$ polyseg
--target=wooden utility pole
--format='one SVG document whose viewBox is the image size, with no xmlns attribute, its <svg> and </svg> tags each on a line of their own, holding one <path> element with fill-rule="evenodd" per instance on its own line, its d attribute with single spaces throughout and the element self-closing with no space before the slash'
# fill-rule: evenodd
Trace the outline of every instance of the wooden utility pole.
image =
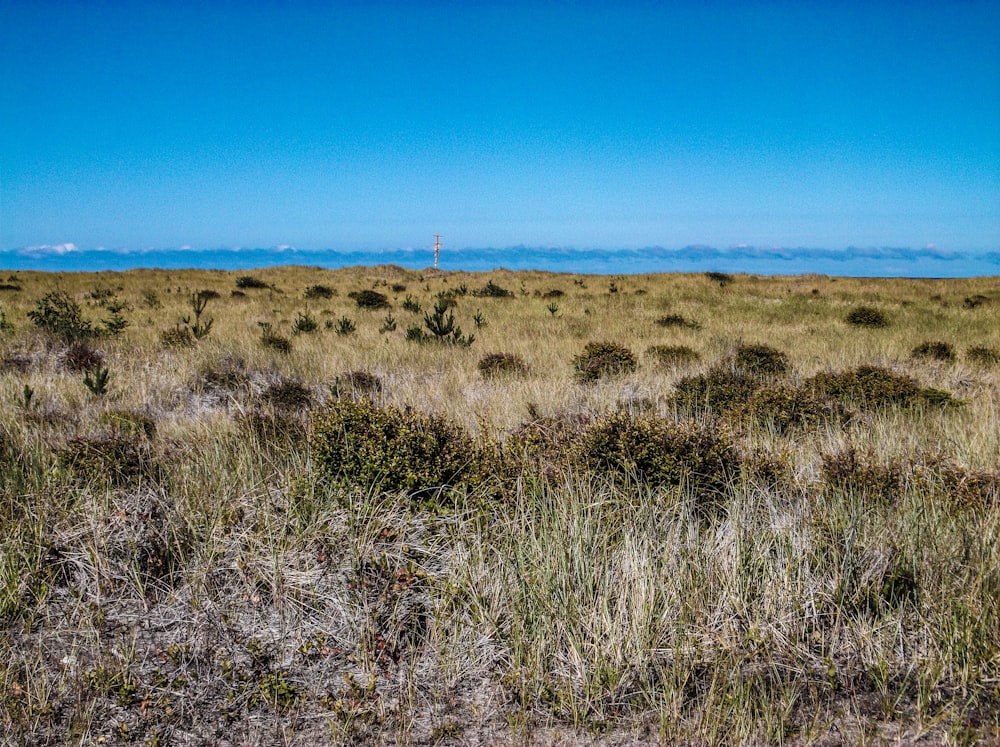
<svg viewBox="0 0 1000 747">
<path fill-rule="evenodd" d="M 435 239 L 434 258 L 434 268 L 438 270 L 439 261 L 440 247 L 440 243 L 441 235 L 434 235 Z"/>
</svg>

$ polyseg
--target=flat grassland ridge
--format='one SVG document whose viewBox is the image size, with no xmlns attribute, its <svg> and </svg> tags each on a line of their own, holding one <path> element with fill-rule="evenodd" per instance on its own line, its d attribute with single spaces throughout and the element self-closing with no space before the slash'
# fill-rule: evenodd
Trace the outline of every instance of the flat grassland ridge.
<svg viewBox="0 0 1000 747">
<path fill-rule="evenodd" d="M 292 267 L 243 272 L 149 270 L 84 274 L 2 273 L 0 287 L 0 744 L 470 744 L 987 744 L 1000 735 L 1000 280 L 874 280 L 708 274 L 607 277 L 501 271 L 474 275 L 389 267 L 335 270 Z"/>
</svg>

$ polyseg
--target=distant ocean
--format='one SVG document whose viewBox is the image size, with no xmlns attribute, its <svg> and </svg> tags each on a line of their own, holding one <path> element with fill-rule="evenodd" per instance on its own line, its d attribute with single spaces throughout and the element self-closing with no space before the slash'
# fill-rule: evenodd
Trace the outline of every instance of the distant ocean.
<svg viewBox="0 0 1000 747">
<path fill-rule="evenodd" d="M 763 275 L 798 275 L 811 273 L 835 276 L 876 277 L 955 277 L 1000 276 L 1000 251 L 970 253 L 910 248 L 786 249 L 743 247 L 720 249 L 707 246 L 691 246 L 680 249 L 651 248 L 619 250 L 526 247 L 442 249 L 439 266 L 444 270 L 483 271 L 499 268 L 590 274 L 628 274 L 717 271 Z M 277 248 L 125 250 L 81 249 L 71 244 L 0 251 L 0 271 L 32 270 L 53 271 L 120 271 L 138 268 L 247 270 L 284 265 L 300 265 L 334 268 L 393 264 L 412 269 L 433 267 L 433 249 L 399 249 L 366 251 L 302 250 L 284 247 Z"/>
</svg>

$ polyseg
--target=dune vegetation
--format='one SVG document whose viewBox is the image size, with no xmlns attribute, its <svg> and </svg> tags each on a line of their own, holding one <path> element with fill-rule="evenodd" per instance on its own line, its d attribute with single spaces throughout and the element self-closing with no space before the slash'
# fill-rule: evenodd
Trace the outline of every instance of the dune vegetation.
<svg viewBox="0 0 1000 747">
<path fill-rule="evenodd" d="M 759 277 L 718 273 L 605 277 L 501 270 L 479 274 L 381 267 L 334 270 L 290 267 L 242 272 L 141 270 L 121 273 L 1 273 L 0 292 L 0 744 L 706 744 L 986 744 L 1000 734 L 1000 281 Z"/>
</svg>

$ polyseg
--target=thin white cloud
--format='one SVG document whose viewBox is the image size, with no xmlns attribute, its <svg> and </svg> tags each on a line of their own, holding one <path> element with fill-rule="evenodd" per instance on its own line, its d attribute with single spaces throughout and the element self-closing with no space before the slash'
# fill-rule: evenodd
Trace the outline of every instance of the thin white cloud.
<svg viewBox="0 0 1000 747">
<path fill-rule="evenodd" d="M 51 255 L 62 256 L 71 253 L 79 252 L 82 250 L 71 242 L 53 245 L 38 245 L 25 247 L 20 250 L 20 253 L 27 256 L 37 257 Z"/>
</svg>

